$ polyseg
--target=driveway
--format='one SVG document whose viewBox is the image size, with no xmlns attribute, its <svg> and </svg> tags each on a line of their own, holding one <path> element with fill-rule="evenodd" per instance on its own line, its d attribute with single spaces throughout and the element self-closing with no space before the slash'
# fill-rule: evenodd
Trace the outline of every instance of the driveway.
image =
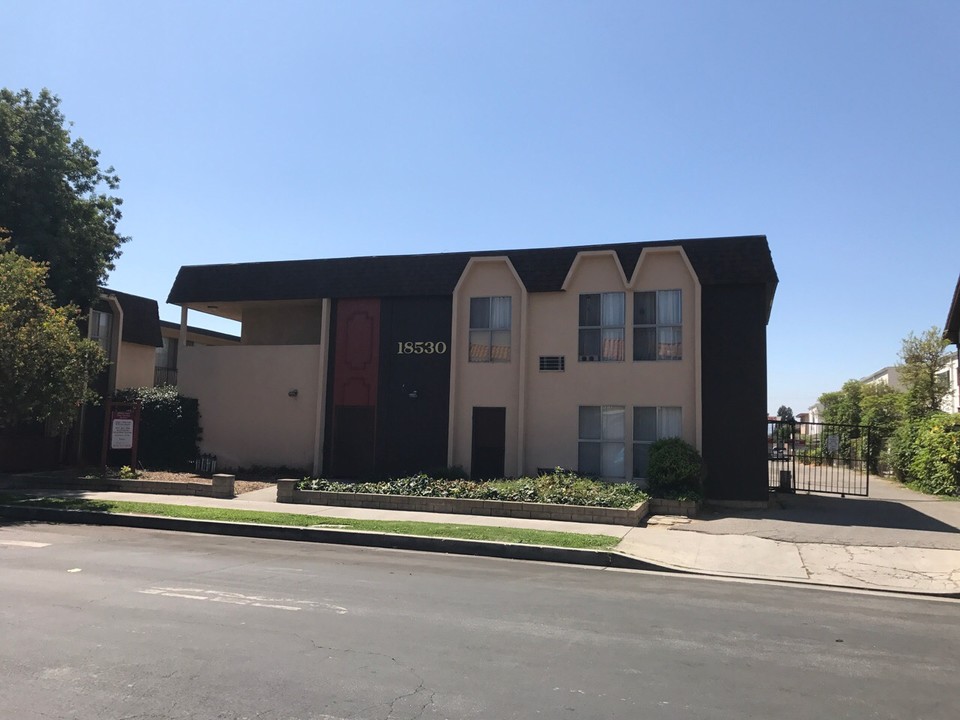
<svg viewBox="0 0 960 720">
<path fill-rule="evenodd" d="M 960 502 L 942 499 L 915 492 L 894 481 L 870 477 L 870 497 L 862 497 L 809 494 L 771 494 L 770 507 L 762 510 L 743 510 L 721 509 L 706 512 L 699 518 L 671 527 L 676 531 L 689 531 L 718 535 L 743 535 L 788 542 L 889 547 L 935 548 L 960 550 Z"/>
</svg>

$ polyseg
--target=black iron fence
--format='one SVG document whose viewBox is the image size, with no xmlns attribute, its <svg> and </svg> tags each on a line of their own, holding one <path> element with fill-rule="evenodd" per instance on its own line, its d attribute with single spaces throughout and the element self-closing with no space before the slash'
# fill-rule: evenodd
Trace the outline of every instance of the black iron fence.
<svg viewBox="0 0 960 720">
<path fill-rule="evenodd" d="M 811 492 L 866 496 L 869 492 L 871 437 L 869 427 L 828 423 L 817 423 L 777 421 L 768 423 L 769 490 L 781 492 Z"/>
</svg>

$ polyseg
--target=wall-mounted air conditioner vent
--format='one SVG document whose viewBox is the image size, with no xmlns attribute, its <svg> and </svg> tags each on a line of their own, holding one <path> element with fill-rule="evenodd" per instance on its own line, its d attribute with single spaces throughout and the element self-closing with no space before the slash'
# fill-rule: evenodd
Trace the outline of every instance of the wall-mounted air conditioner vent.
<svg viewBox="0 0 960 720">
<path fill-rule="evenodd" d="M 539 356 L 539 367 L 540 371 L 546 371 L 563 372 L 565 369 L 565 356 Z"/>
</svg>

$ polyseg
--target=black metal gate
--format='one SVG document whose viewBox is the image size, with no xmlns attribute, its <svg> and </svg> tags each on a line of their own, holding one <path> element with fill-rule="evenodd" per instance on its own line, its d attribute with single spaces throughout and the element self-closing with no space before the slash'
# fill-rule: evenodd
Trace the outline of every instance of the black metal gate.
<svg viewBox="0 0 960 720">
<path fill-rule="evenodd" d="M 869 493 L 869 472 L 870 427 L 843 424 L 775 421 L 768 423 L 768 440 L 769 490 L 779 492 L 810 492 L 865 496 Z"/>
</svg>

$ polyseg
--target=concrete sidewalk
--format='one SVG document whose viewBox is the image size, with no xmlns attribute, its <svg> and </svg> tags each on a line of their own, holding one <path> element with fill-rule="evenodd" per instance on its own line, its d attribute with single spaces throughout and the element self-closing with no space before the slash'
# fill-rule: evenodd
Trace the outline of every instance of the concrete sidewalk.
<svg viewBox="0 0 960 720">
<path fill-rule="evenodd" d="M 108 492 L 68 493 L 89 499 L 120 500 L 315 515 L 325 517 L 413 521 L 496 526 L 608 535 L 621 538 L 614 552 L 652 566 L 692 573 L 900 592 L 960 595 L 960 503 L 916 494 L 888 481 L 872 480 L 873 498 L 839 498 L 824 496 L 772 496 L 769 510 L 708 513 L 696 520 L 654 516 L 642 527 L 635 527 L 507 518 L 276 503 L 276 489 L 268 487 L 227 501 L 201 497 Z"/>
<path fill-rule="evenodd" d="M 630 532 L 616 549 L 629 555 L 703 573 L 797 581 L 819 584 L 926 593 L 960 593 L 960 502 L 920 494 L 888 479 L 871 478 L 870 497 L 845 497 L 807 494 L 772 494 L 768 510 L 709 511 L 694 520 L 652 518 L 642 532 Z"/>
</svg>

